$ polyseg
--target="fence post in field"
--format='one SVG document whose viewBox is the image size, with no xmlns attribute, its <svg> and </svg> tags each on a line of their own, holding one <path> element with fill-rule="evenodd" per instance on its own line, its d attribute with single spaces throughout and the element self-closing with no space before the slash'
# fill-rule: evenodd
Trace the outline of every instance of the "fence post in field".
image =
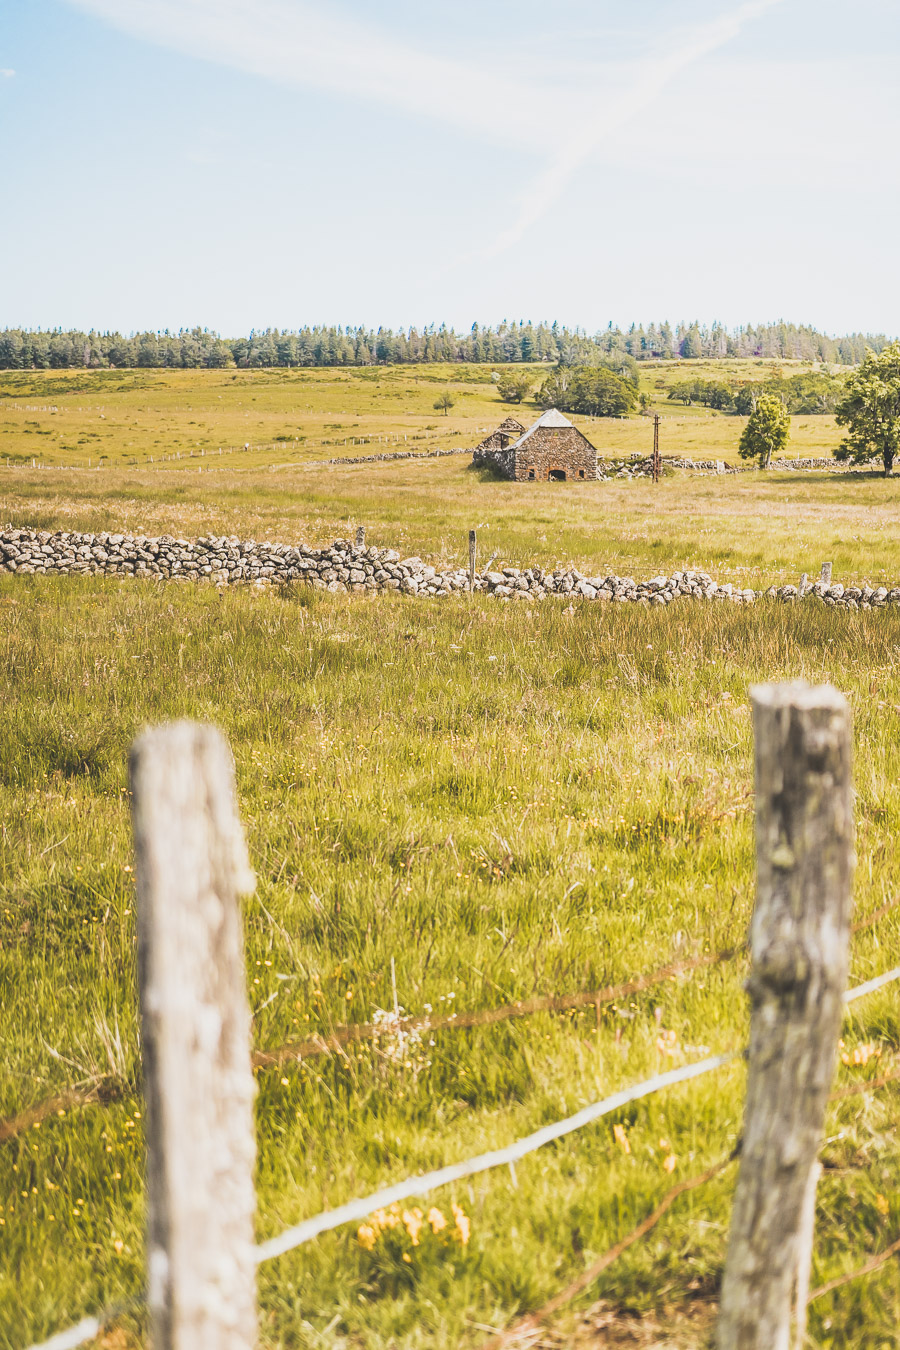
<svg viewBox="0 0 900 1350">
<path fill-rule="evenodd" d="M 365 542 L 366 530 L 364 525 L 357 526 L 356 535 L 356 546 L 360 548 L 365 548 Z"/>
<path fill-rule="evenodd" d="M 475 529 L 469 529 L 469 564 L 468 568 L 469 580 L 469 588 L 470 592 L 474 590 L 477 537 Z"/>
<path fill-rule="evenodd" d="M 835 1065 L 847 975 L 853 853 L 850 712 L 845 698 L 832 687 L 794 683 L 751 687 L 755 736 L 757 895 L 751 927 L 751 1030 L 741 1158 L 717 1328 L 718 1350 L 788 1350 L 795 1291 L 808 1289 L 815 1182 L 827 1100 Z M 798 1308 L 798 1324 L 805 1324 L 805 1306 Z"/>
<path fill-rule="evenodd" d="M 800 599 L 804 597 L 808 588 L 808 574 L 804 572 L 800 575 L 799 590 Z"/>
<path fill-rule="evenodd" d="M 254 1237 L 254 1086 L 250 1058 L 250 1018 L 244 976 L 243 935 L 237 895 L 249 893 L 254 885 L 236 805 L 233 764 L 226 740 L 215 728 L 182 721 L 146 731 L 134 742 L 130 757 L 137 888 L 138 965 L 148 1165 L 148 1293 L 153 1350 L 253 1350 L 257 1340 Z"/>
<path fill-rule="evenodd" d="M 820 579 L 823 584 L 830 586 L 832 579 L 832 562 L 822 562 Z"/>
</svg>

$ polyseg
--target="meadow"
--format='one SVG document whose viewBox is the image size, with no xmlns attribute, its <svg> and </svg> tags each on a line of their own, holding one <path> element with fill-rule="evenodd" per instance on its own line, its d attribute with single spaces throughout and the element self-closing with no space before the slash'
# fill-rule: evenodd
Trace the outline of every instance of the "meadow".
<svg viewBox="0 0 900 1350">
<path fill-rule="evenodd" d="M 132 468 L 169 468 L 175 455 L 180 468 L 245 472 L 269 467 L 288 468 L 319 459 L 405 449 L 418 451 L 473 445 L 511 412 L 527 425 L 539 414 L 531 404 L 502 404 L 491 381 L 492 367 L 474 365 L 429 365 L 388 367 L 234 370 L 0 371 L 0 463 Z M 689 361 L 652 362 L 641 367 L 641 387 L 651 400 L 646 415 L 612 419 L 573 417 L 604 456 L 650 453 L 653 436 L 648 414 L 660 413 L 662 453 L 734 461 L 744 419 L 668 401 L 666 393 L 671 384 L 683 379 L 766 380 L 777 370 L 789 375 L 813 369 L 809 363 L 752 360 L 715 362 Z M 791 454 L 829 454 L 840 439 L 833 417 L 794 417 Z M 446 390 L 456 402 L 445 417 L 432 404 Z M 535 389 L 550 372 L 547 366 L 530 367 Z"/>
<path fill-rule="evenodd" d="M 809 607 L 510 605 L 462 595 L 443 601 L 164 585 L 103 578 L 0 577 L 0 1115 L 7 1121 L 54 1097 L 52 1110 L 0 1136 L 0 1348 L 16 1350 L 140 1289 L 143 1267 L 142 1114 L 134 980 L 134 896 L 125 764 L 129 742 L 144 724 L 185 715 L 221 725 L 235 752 L 240 804 L 259 886 L 244 908 L 255 1048 L 307 1039 L 393 1008 L 392 960 L 402 1008 L 439 1017 L 622 983 L 660 966 L 743 946 L 753 901 L 752 747 L 747 686 L 771 678 L 832 679 L 852 702 L 856 740 L 857 920 L 865 921 L 897 895 L 900 616 L 892 609 L 850 614 Z M 791 577 L 831 557 L 837 577 L 898 578 L 894 484 L 877 479 L 776 474 L 523 489 L 472 473 L 463 457 L 329 469 L 257 465 L 201 474 L 182 468 L 0 468 L 0 521 L 44 527 L 238 534 L 322 542 L 362 520 L 372 540 L 435 560 L 461 560 L 469 525 L 500 561 L 573 561 L 644 576 L 691 561 L 728 580 Z M 476 1350 L 521 1313 L 539 1307 L 640 1221 L 674 1183 L 727 1159 L 739 1136 L 744 1073 L 740 1064 L 644 1101 L 518 1164 L 426 1198 L 448 1218 L 448 1230 L 380 1233 L 373 1245 L 344 1229 L 261 1268 L 262 1347 Z M 742 954 L 604 1005 L 463 1029 L 443 1027 L 399 1047 L 390 1037 L 258 1068 L 259 1238 L 380 1184 L 506 1143 L 656 1070 L 742 1044 L 747 1031 Z M 635 1345 L 650 1327 L 670 1345 L 707 1345 L 736 1169 L 733 1163 L 708 1185 L 684 1197 L 553 1324 L 544 1345 Z M 896 1085 L 834 1102 L 829 1111 L 818 1205 L 813 1285 L 854 1268 L 900 1233 Z M 811 1345 L 876 1350 L 899 1343 L 900 1279 L 891 1263 L 811 1305 Z M 889 1073 L 900 1057 L 896 996 L 888 989 L 854 1005 L 845 1025 L 840 1089 Z M 900 963 L 900 908 L 854 934 L 852 983 Z M 116 1350 L 146 1343 L 141 1312 L 123 1314 L 97 1345 Z M 83 1106 L 64 1096 L 74 1084 L 98 1096 Z M 468 1241 L 451 1214 L 454 1202 L 470 1222 Z"/>
</svg>

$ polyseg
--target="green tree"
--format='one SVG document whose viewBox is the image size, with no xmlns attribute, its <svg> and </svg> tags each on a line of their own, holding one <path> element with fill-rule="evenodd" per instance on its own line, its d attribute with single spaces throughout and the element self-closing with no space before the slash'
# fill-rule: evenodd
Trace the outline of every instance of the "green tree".
<svg viewBox="0 0 900 1350">
<path fill-rule="evenodd" d="M 687 359 L 696 359 L 703 356 L 702 338 L 699 327 L 696 323 L 690 326 L 685 333 L 681 345 L 681 357 Z"/>
<path fill-rule="evenodd" d="M 607 417 L 622 416 L 632 410 L 638 396 L 632 384 L 605 367 L 562 367 L 547 378 L 536 395 L 537 404 L 544 408 L 557 407 L 560 411 Z"/>
<path fill-rule="evenodd" d="M 446 390 L 434 401 L 433 406 L 435 410 L 443 411 L 444 415 L 448 415 L 449 411 L 455 404 L 455 400 L 449 391 L 450 390 Z"/>
<path fill-rule="evenodd" d="M 776 394 L 766 393 L 759 396 L 740 438 L 739 451 L 742 458 L 758 460 L 760 468 L 768 468 L 774 451 L 783 451 L 789 440 L 790 418 L 782 400 Z"/>
<path fill-rule="evenodd" d="M 900 450 L 900 342 L 892 342 L 878 354 L 868 348 L 861 366 L 848 377 L 844 395 L 836 408 L 836 418 L 839 424 L 847 428 L 848 433 L 835 453 L 837 459 L 854 463 L 866 462 L 877 455 L 881 457 L 886 477 L 891 474 L 895 458 Z"/>
<path fill-rule="evenodd" d="M 498 393 L 502 401 L 510 403 L 521 403 L 531 391 L 532 379 L 528 374 L 508 372 L 504 372 L 500 377 L 496 385 Z"/>
</svg>

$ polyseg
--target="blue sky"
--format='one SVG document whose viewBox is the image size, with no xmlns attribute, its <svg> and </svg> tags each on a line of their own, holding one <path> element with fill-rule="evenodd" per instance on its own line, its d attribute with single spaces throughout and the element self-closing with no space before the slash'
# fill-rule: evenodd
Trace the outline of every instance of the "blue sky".
<svg viewBox="0 0 900 1350">
<path fill-rule="evenodd" d="M 203 324 L 232 335 L 258 327 L 327 322 L 401 325 L 546 318 L 588 328 L 666 318 L 738 323 L 786 318 L 831 330 L 900 331 L 900 279 L 895 244 L 900 216 L 900 4 L 895 0 L 496 0 L 422 4 L 402 0 L 84 0 L 8 0 L 0 15 L 0 131 L 4 151 L 0 227 L 0 325 L 159 328 Z"/>
</svg>

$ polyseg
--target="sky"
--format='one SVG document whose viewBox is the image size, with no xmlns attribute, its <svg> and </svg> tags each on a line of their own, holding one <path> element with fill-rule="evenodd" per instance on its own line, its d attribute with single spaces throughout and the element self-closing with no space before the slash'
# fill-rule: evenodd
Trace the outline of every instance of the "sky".
<svg viewBox="0 0 900 1350">
<path fill-rule="evenodd" d="M 834 332 L 900 332 L 900 277 L 895 244 L 900 216 L 900 3 L 896 0 L 464 0 L 369 0 L 7 0 L 0 10 L 0 325 L 135 330 L 202 325 L 234 337 L 255 328 L 331 323 L 399 326 L 552 319 L 588 330 L 665 319 L 737 324 L 785 319 Z"/>
</svg>

